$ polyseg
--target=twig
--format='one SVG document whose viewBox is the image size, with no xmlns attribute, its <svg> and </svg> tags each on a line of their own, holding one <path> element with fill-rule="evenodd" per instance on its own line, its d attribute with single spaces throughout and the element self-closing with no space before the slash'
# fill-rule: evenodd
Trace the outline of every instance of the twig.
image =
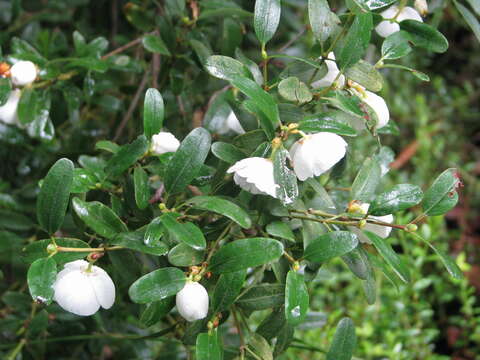
<svg viewBox="0 0 480 360">
<path fill-rule="evenodd" d="M 117 130 L 113 140 L 114 142 L 118 140 L 120 137 L 126 125 L 131 117 L 139 102 L 141 96 L 146 86 L 149 74 L 149 73 L 150 72 L 146 71 L 137 90 L 131 103 Z"/>
<path fill-rule="evenodd" d="M 160 70 L 160 54 L 153 54 L 152 59 L 152 87 L 156 89 L 158 88 L 158 78 Z"/>
<path fill-rule="evenodd" d="M 102 60 L 104 60 L 112 56 L 120 53 L 140 43 L 143 39 L 145 35 L 142 35 L 142 36 L 129 42 L 126 44 L 115 49 L 101 57 Z M 153 34 L 154 32 L 153 33 L 149 33 L 149 34 Z"/>
<path fill-rule="evenodd" d="M 125 249 L 125 247 L 121 246 L 117 246 L 98 248 L 79 248 L 65 247 L 57 246 L 56 249 L 59 252 L 101 252 L 117 250 Z"/>
</svg>

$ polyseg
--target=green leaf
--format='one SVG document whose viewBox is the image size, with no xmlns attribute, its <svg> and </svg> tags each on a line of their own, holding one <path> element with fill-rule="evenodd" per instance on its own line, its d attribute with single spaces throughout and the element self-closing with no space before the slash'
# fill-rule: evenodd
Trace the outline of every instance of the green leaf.
<svg viewBox="0 0 480 360">
<path fill-rule="evenodd" d="M 201 230 L 197 226 L 192 223 L 182 223 L 178 222 L 176 218 L 177 216 L 172 213 L 166 213 L 161 216 L 161 222 L 165 227 L 170 234 L 172 236 L 179 242 L 184 243 L 197 250 L 202 250 L 206 248 L 206 241 L 204 236 Z"/>
<path fill-rule="evenodd" d="M 235 300 L 238 296 L 245 282 L 246 276 L 246 269 L 227 273 L 220 275 L 215 287 L 212 298 L 212 309 L 213 313 L 221 312 L 226 310 L 233 304 Z"/>
<path fill-rule="evenodd" d="M 30 87 L 28 87 L 22 91 L 20 101 L 19 99 L 17 114 L 18 114 L 18 118 L 21 124 L 26 124 L 33 123 L 34 121 L 44 117 L 48 117 L 50 105 L 50 100 L 48 92 L 41 92 Z"/>
<path fill-rule="evenodd" d="M 139 209 L 144 209 L 148 207 L 150 198 L 150 188 L 148 182 L 148 175 L 145 170 L 141 167 L 135 167 L 134 172 L 134 183 L 135 201 Z"/>
<path fill-rule="evenodd" d="M 246 229 L 250 228 L 252 226 L 252 222 L 250 217 L 246 211 L 239 206 L 232 202 L 223 198 L 218 197 L 214 196 L 198 196 L 188 200 L 188 203 L 192 204 L 194 208 L 205 210 L 217 213 L 226 217 L 237 223 L 237 224 Z"/>
<path fill-rule="evenodd" d="M 279 306 L 284 304 L 285 298 L 285 289 L 284 285 L 280 284 L 273 284 L 263 283 L 265 284 L 256 285 L 249 288 L 235 303 L 237 305 L 245 310 L 254 311 L 267 309 Z"/>
<path fill-rule="evenodd" d="M 336 114 L 338 113 L 332 111 L 308 116 L 299 122 L 299 130 L 309 133 L 324 132 L 330 132 L 345 136 L 357 136 L 357 131 L 350 126 L 336 120 Z"/>
<path fill-rule="evenodd" d="M 352 358 L 356 345 L 356 339 L 355 328 L 352 320 L 348 317 L 341 319 L 338 325 L 332 342 L 326 357 L 327 360 L 349 360 Z"/>
<path fill-rule="evenodd" d="M 279 84 L 278 87 L 279 94 L 284 98 L 289 101 L 298 103 L 300 105 L 307 103 L 311 101 L 313 97 L 307 85 L 299 80 L 297 77 L 292 76 L 282 80 Z"/>
<path fill-rule="evenodd" d="M 281 4 L 280 0 L 255 0 L 254 19 L 254 29 L 258 39 L 262 44 L 266 44 L 273 36 L 276 31 L 280 21 L 281 8 Z"/>
<path fill-rule="evenodd" d="M 136 280 L 129 288 L 129 295 L 133 302 L 142 304 L 161 300 L 174 295 L 184 287 L 186 280 L 184 273 L 180 269 L 169 267 L 165 267 L 149 273 Z"/>
<path fill-rule="evenodd" d="M 149 327 L 154 325 L 164 318 L 173 308 L 175 305 L 175 297 L 171 296 L 158 301 L 153 302 L 148 304 L 146 308 L 142 313 L 140 317 L 140 321 L 145 327 Z"/>
<path fill-rule="evenodd" d="M 431 216 L 440 215 L 445 213 L 455 206 L 458 200 L 458 195 L 455 190 L 459 186 L 460 182 L 456 168 L 449 168 L 440 174 L 425 193 L 423 198 L 422 205 L 425 214 Z"/>
<path fill-rule="evenodd" d="M 52 234 L 60 228 L 63 222 L 66 211 L 68 205 L 73 177 L 73 163 L 66 158 L 62 158 L 53 165 L 48 172 L 43 182 L 37 201 L 37 218 L 41 227 L 48 233 Z"/>
<path fill-rule="evenodd" d="M 42 258 L 34 261 L 30 267 L 27 274 L 27 280 L 30 294 L 35 301 L 45 304 L 50 304 L 52 300 L 54 293 L 53 285 L 56 279 L 57 272 L 56 269 L 56 262 L 51 258 Z"/>
<path fill-rule="evenodd" d="M 356 200 L 360 200 L 366 202 L 370 202 L 370 200 L 374 195 L 375 191 L 379 184 L 381 179 L 381 168 L 378 162 L 375 158 L 367 158 L 364 162 L 357 175 L 352 185 L 351 190 L 351 199 Z"/>
<path fill-rule="evenodd" d="M 137 162 L 148 150 L 149 143 L 144 135 L 141 135 L 135 140 L 131 144 L 124 145 L 114 154 L 108 162 L 105 170 L 107 174 L 111 175 L 115 177 L 120 175 L 131 166 Z"/>
<path fill-rule="evenodd" d="M 227 56 L 217 55 L 211 55 L 207 60 L 205 66 L 207 70 L 211 75 L 220 79 L 231 81 L 237 76 L 250 78 L 250 73 L 243 63 L 237 60 Z"/>
<path fill-rule="evenodd" d="M 305 282 L 304 276 L 292 270 L 287 273 L 285 292 L 285 315 L 287 322 L 293 326 L 301 324 L 306 317 L 309 305 L 309 297 L 307 288 Z"/>
<path fill-rule="evenodd" d="M 168 194 L 172 194 L 182 191 L 198 174 L 209 152 L 210 148 L 211 138 L 209 132 L 203 128 L 196 128 L 189 133 L 182 142 L 180 146 L 171 159 L 166 168 L 164 180 L 165 188 Z"/>
<path fill-rule="evenodd" d="M 48 257 L 47 246 L 52 243 L 52 239 L 44 239 L 33 242 L 22 249 L 22 254 L 23 260 L 27 263 L 31 263 L 38 259 Z M 88 252 L 58 252 L 52 257 L 58 265 L 62 265 L 66 263 L 85 258 L 88 254 Z M 85 242 L 81 240 L 72 238 L 54 238 L 56 244 L 61 247 L 84 248 L 89 248 L 90 246 Z"/>
<path fill-rule="evenodd" d="M 447 40 L 443 34 L 442 34 L 436 29 L 429 25 L 425 23 L 414 20 L 405 20 L 400 22 L 400 28 L 410 34 L 410 40 L 414 45 L 425 49 L 431 51 L 438 53 L 442 53 L 446 51 L 449 45 Z"/>
<path fill-rule="evenodd" d="M 260 335 L 256 333 L 252 333 L 248 344 L 250 349 L 252 349 L 254 353 L 258 355 L 258 359 L 267 360 L 273 360 L 273 356 L 272 349 L 270 345 L 266 339 Z"/>
<path fill-rule="evenodd" d="M 350 270 L 360 279 L 365 280 L 369 277 L 369 273 L 372 273 L 372 271 L 370 263 L 364 249 L 360 246 L 346 254 L 342 256 L 342 260 L 346 263 Z"/>
<path fill-rule="evenodd" d="M 214 155 L 221 160 L 227 162 L 228 164 L 232 164 L 246 157 L 245 153 L 233 145 L 228 143 L 222 142 L 216 142 L 212 144 L 211 150 Z"/>
<path fill-rule="evenodd" d="M 279 119 L 279 113 L 277 104 L 271 95 L 263 90 L 256 82 L 247 78 L 238 76 L 234 76 L 230 83 L 251 99 L 251 100 L 256 106 L 266 117 L 269 121 L 269 123 L 261 122 L 260 124 L 269 138 L 269 139 L 273 138 L 272 129 L 274 130 L 278 125 Z"/>
<path fill-rule="evenodd" d="M 279 241 L 267 238 L 250 238 L 244 239 L 236 240 L 221 247 L 213 256 L 209 265 L 209 269 L 213 272 L 220 273 L 224 273 L 236 271 L 265 264 L 278 258 L 283 254 L 283 246 Z"/>
<path fill-rule="evenodd" d="M 108 239 L 113 239 L 117 234 L 128 231 L 127 227 L 111 209 L 98 201 L 90 202 L 86 202 L 78 198 L 74 198 L 72 201 L 73 208 L 75 212 L 82 221 L 97 234 Z"/>
<path fill-rule="evenodd" d="M 383 41 L 381 51 L 383 59 L 388 60 L 398 59 L 407 55 L 411 52 L 411 48 L 409 44 L 409 34 L 404 31 L 399 31 L 390 35 Z"/>
<path fill-rule="evenodd" d="M 10 79 L 5 77 L 0 77 L 0 106 L 1 106 L 5 105 L 8 100 L 11 93 L 12 87 L 12 85 Z"/>
<path fill-rule="evenodd" d="M 156 35 L 147 35 L 143 38 L 142 43 L 144 48 L 149 51 L 153 53 L 157 53 L 168 56 L 172 56 L 166 45 L 160 36 Z"/>
<path fill-rule="evenodd" d="M 80 67 L 93 71 L 103 73 L 107 71 L 109 66 L 109 62 L 105 61 L 91 57 L 84 57 L 86 58 L 81 58 L 73 59 L 68 62 L 68 67 Z"/>
<path fill-rule="evenodd" d="M 197 250 L 188 245 L 184 243 L 180 243 L 173 247 L 170 251 L 168 255 L 168 260 L 171 265 L 183 267 L 196 265 L 201 263 L 204 261 L 205 251 L 203 250 Z"/>
<path fill-rule="evenodd" d="M 235 51 L 235 57 L 245 65 L 248 69 L 252 75 L 253 79 L 258 83 L 256 84 L 262 85 L 263 83 L 263 75 L 257 63 L 245 56 L 239 48 L 238 47 Z"/>
<path fill-rule="evenodd" d="M 381 90 L 383 86 L 383 79 L 381 75 L 375 67 L 369 63 L 363 60 L 359 60 L 358 62 L 351 66 L 345 69 L 345 76 L 363 86 L 370 91 L 377 92 Z"/>
<path fill-rule="evenodd" d="M 358 239 L 356 235 L 347 231 L 333 231 L 320 236 L 311 242 L 306 248 L 304 252 L 304 258 L 309 261 L 316 262 L 325 262 L 335 257 L 341 256 L 355 249 L 358 244 Z"/>
<path fill-rule="evenodd" d="M 337 48 L 335 52 L 337 56 L 339 68 L 342 70 L 358 62 L 363 56 L 369 43 L 373 24 L 371 13 L 361 13 L 356 15 L 354 20 L 343 40 Z"/>
<path fill-rule="evenodd" d="M 270 223 L 266 226 L 266 230 L 268 234 L 284 239 L 294 242 L 295 242 L 295 237 L 292 231 L 289 226 L 285 223 L 281 221 L 275 221 L 271 223 Z"/>
<path fill-rule="evenodd" d="M 410 273 L 408 267 L 404 263 L 400 257 L 395 253 L 391 246 L 387 243 L 386 239 L 383 239 L 377 235 L 369 231 L 365 231 L 365 233 L 371 241 L 377 250 L 384 259 L 391 267 L 400 279 L 406 283 L 410 281 Z"/>
<path fill-rule="evenodd" d="M 327 0 L 308 0 L 308 11 L 310 24 L 314 35 L 319 42 L 323 45 L 323 44 L 333 33 L 340 21 L 337 15 L 331 11 Z"/>
<path fill-rule="evenodd" d="M 292 204 L 297 198 L 299 194 L 298 186 L 297 182 L 297 178 L 294 172 L 286 166 L 286 161 L 289 156 L 289 154 L 287 150 L 283 148 L 280 148 L 276 150 L 274 157 L 274 181 L 278 186 L 276 190 L 277 198 L 281 200 L 284 205 Z"/>
<path fill-rule="evenodd" d="M 223 360 L 223 349 L 218 337 L 217 331 L 215 329 L 211 334 L 207 333 L 202 333 L 197 336 L 195 349 L 196 353 L 196 360 Z"/>
<path fill-rule="evenodd" d="M 97 177 L 91 172 L 85 169 L 81 168 L 75 168 L 73 174 L 71 189 L 71 193 L 84 193 L 90 190 L 95 188 L 98 181 Z"/>
<path fill-rule="evenodd" d="M 148 254 L 159 256 L 164 255 L 168 252 L 169 248 L 162 242 L 158 241 L 153 245 L 144 245 L 143 238 L 144 234 L 139 231 L 137 232 L 124 232 L 117 235 L 112 241 L 112 245 L 119 245 L 129 249 L 135 250 L 143 253 Z"/>
<path fill-rule="evenodd" d="M 243 107 L 254 116 L 257 118 L 258 122 L 269 140 L 273 139 L 275 135 L 275 129 L 276 127 L 263 111 L 260 109 L 255 101 L 251 99 L 248 99 L 243 102 Z"/>
<path fill-rule="evenodd" d="M 369 214 L 377 216 L 381 216 L 390 214 L 407 209 L 416 205 L 422 201 L 423 193 L 419 186 L 408 184 L 398 184 L 388 191 L 377 195 L 369 208 Z"/>
<path fill-rule="evenodd" d="M 144 129 L 144 133 L 147 139 L 151 139 L 151 137 L 161 131 L 164 119 L 165 110 L 163 98 L 160 92 L 153 88 L 151 88 L 146 91 L 144 103 L 144 110 L 143 119 Z"/>
<path fill-rule="evenodd" d="M 149 246 L 153 246 L 159 241 L 162 236 L 164 232 L 164 228 L 162 224 L 161 223 L 161 219 L 162 218 L 158 217 L 154 219 L 148 224 L 145 232 L 143 241 L 145 245 Z"/>
</svg>

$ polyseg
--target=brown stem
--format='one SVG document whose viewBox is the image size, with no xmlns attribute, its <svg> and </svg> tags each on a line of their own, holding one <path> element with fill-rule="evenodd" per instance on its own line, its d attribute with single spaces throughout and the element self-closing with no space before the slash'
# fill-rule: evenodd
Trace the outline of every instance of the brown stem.
<svg viewBox="0 0 480 360">
<path fill-rule="evenodd" d="M 117 246 L 98 248 L 79 248 L 65 247 L 57 246 L 56 249 L 59 252 L 101 252 L 117 250 L 126 249 L 122 246 Z"/>
</svg>

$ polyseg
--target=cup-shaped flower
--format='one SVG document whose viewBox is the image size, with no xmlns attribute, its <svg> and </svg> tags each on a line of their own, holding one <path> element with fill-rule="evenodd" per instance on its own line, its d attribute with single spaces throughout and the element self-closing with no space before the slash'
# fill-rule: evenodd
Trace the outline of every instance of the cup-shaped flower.
<svg viewBox="0 0 480 360">
<path fill-rule="evenodd" d="M 152 136 L 151 147 L 151 152 L 156 155 L 160 155 L 169 152 L 174 152 L 179 148 L 180 144 L 179 140 L 172 134 L 168 132 L 160 132 Z"/>
<path fill-rule="evenodd" d="M 373 233 L 382 238 L 386 238 L 390 235 L 392 228 L 388 226 L 379 225 L 370 223 L 367 222 L 361 231 L 358 227 L 349 227 L 358 237 L 360 242 L 367 243 L 371 243 L 370 239 L 362 231 L 369 231 Z M 374 220 L 390 224 L 395 220 L 392 214 L 381 216 L 368 216 L 368 219 Z M 366 214 L 368 211 L 370 204 L 368 203 L 357 203 L 361 209 L 361 213 Z"/>
<path fill-rule="evenodd" d="M 398 23 L 404 20 L 414 20 L 418 21 L 423 22 L 423 21 L 420 15 L 414 8 L 410 7 L 405 7 L 399 12 L 399 9 L 395 4 L 379 14 L 386 20 L 383 20 L 377 25 L 375 29 L 378 34 L 383 37 L 387 37 L 392 34 L 400 30 L 400 27 Z M 398 12 L 398 15 L 394 21 L 393 19 Z"/>
<path fill-rule="evenodd" d="M 380 96 L 374 93 L 364 89 L 358 85 L 358 89 L 353 88 L 354 93 L 366 104 L 368 105 L 375 114 L 377 119 L 376 128 L 379 129 L 387 125 L 390 118 L 389 110 L 387 105 L 384 99 Z M 355 129 L 360 130 L 365 129 L 365 124 L 364 122 L 353 120 L 352 125 Z"/>
<path fill-rule="evenodd" d="M 24 86 L 34 82 L 37 76 L 37 67 L 33 62 L 29 61 L 19 61 L 13 65 L 10 70 L 12 84 L 16 86 Z"/>
<path fill-rule="evenodd" d="M 209 303 L 209 298 L 208 293 L 204 287 L 198 282 L 187 281 L 184 287 L 176 295 L 176 303 L 177 309 L 181 316 L 190 322 L 202 319 L 206 317 L 208 313 Z"/>
<path fill-rule="evenodd" d="M 333 52 L 330 52 L 327 57 L 325 61 L 325 65 L 327 66 L 327 72 L 324 77 L 316 81 L 311 84 L 312 88 L 328 87 L 332 85 L 335 80 L 341 88 L 345 83 L 345 79 L 344 75 L 340 75 L 337 80 L 337 77 L 340 72 L 337 65 L 335 61 L 335 56 Z"/>
<path fill-rule="evenodd" d="M 100 307 L 107 309 L 111 308 L 115 299 L 115 287 L 113 282 L 109 276 L 104 270 L 97 266 L 92 266 L 89 270 L 89 263 L 83 260 L 78 260 L 64 264 L 64 269 L 57 274 L 56 280 L 53 286 L 54 290 L 54 300 L 65 310 L 74 314 L 82 316 L 88 316 L 92 315 L 98 311 Z"/>
<path fill-rule="evenodd" d="M 276 191 L 278 186 L 274 180 L 274 171 L 273 164 L 271 160 L 259 157 L 245 158 L 237 162 L 227 170 L 227 173 L 234 173 L 234 182 L 243 189 L 253 194 L 258 194 L 269 195 L 276 198 Z"/>
<path fill-rule="evenodd" d="M 330 169 L 345 156 L 348 144 L 337 134 L 326 132 L 321 132 L 309 135 L 297 141 L 290 149 L 290 156 L 293 166 L 294 171 L 299 180 L 303 181 L 308 178 L 321 175 Z"/>
<path fill-rule="evenodd" d="M 4 105 L 0 107 L 0 120 L 8 124 L 12 124 L 16 123 L 18 119 L 17 112 L 18 104 L 20 99 L 21 93 L 20 89 L 15 89 L 11 91 L 11 92 L 7 101 Z"/>
</svg>

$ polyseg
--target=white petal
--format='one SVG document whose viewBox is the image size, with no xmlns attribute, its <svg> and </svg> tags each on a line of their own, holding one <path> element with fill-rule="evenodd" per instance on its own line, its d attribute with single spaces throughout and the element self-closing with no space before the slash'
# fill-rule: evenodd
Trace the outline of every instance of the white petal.
<svg viewBox="0 0 480 360">
<path fill-rule="evenodd" d="M 324 77 L 312 83 L 311 85 L 313 88 L 326 87 L 330 86 L 335 80 L 340 72 L 337 65 L 335 61 L 335 56 L 333 52 L 330 52 L 327 57 L 329 58 L 324 61 L 327 67 L 327 72 Z M 340 84 L 342 82 L 341 78 L 343 75 L 338 78 Z M 344 76 L 343 78 L 343 82 L 344 84 Z"/>
<path fill-rule="evenodd" d="M 391 227 L 373 224 L 367 223 L 363 230 L 370 231 L 382 238 L 387 238 L 390 234 L 392 229 Z M 370 216 L 370 218 L 380 221 L 388 223 L 392 223 L 394 219 L 392 214 L 388 214 L 390 215 L 380 216 Z"/>
<path fill-rule="evenodd" d="M 14 124 L 18 119 L 17 112 L 18 104 L 21 96 L 21 92 L 18 88 L 11 91 L 11 92 L 7 101 L 4 105 L 0 107 L 0 120 L 8 124 Z"/>
<path fill-rule="evenodd" d="M 103 308 L 108 309 L 112 307 L 114 303 L 115 299 L 115 287 L 113 282 L 109 275 L 105 271 L 99 267 L 93 266 L 91 273 L 86 274 L 88 278 L 95 293 L 98 302 Z"/>
<path fill-rule="evenodd" d="M 397 18 L 397 21 L 400 22 L 404 20 L 415 20 L 420 22 L 424 22 L 421 16 L 414 8 L 410 7 L 407 6 L 402 10 Z"/>
<path fill-rule="evenodd" d="M 366 104 L 370 106 L 377 116 L 378 121 L 376 127 L 378 129 L 384 127 L 388 123 L 390 115 L 389 114 L 389 110 L 386 103 L 384 99 L 376 94 L 365 89 L 365 95 L 362 99 Z"/>
<path fill-rule="evenodd" d="M 184 287 L 176 296 L 176 303 L 177 309 L 181 316 L 190 322 L 205 318 L 208 314 L 209 300 L 208 294 L 205 288 L 197 282 L 187 282 Z"/>
<path fill-rule="evenodd" d="M 394 33 L 399 31 L 400 27 L 398 23 L 394 22 L 390 22 L 389 20 L 384 20 L 379 23 L 375 28 L 376 31 L 380 36 L 385 38 Z"/>
<path fill-rule="evenodd" d="M 276 188 L 279 186 L 274 183 L 273 168 L 273 163 L 268 159 L 257 157 L 254 157 L 241 160 L 236 163 L 227 170 L 227 173 L 234 173 L 234 179 L 235 183 L 245 190 L 253 194 L 265 194 L 276 198 Z"/>
<path fill-rule="evenodd" d="M 152 153 L 159 155 L 170 152 L 174 152 L 179 148 L 180 144 L 179 140 L 172 134 L 168 132 L 160 132 L 152 136 L 151 149 Z"/>
<path fill-rule="evenodd" d="M 13 84 L 17 86 L 23 86 L 31 83 L 36 80 L 37 74 L 37 69 L 34 63 L 30 61 L 19 61 L 13 65 L 10 70 L 11 78 Z"/>
<path fill-rule="evenodd" d="M 238 119 L 233 111 L 232 110 L 226 120 L 226 124 L 228 129 L 238 134 L 244 134 L 245 132 Z"/>
<path fill-rule="evenodd" d="M 53 286 L 54 288 L 54 300 L 65 310 L 80 316 L 90 316 L 97 312 L 100 307 L 100 305 L 96 298 L 95 293 L 87 277 L 79 270 L 75 270 L 66 268 L 70 271 L 57 279 Z"/>
</svg>

